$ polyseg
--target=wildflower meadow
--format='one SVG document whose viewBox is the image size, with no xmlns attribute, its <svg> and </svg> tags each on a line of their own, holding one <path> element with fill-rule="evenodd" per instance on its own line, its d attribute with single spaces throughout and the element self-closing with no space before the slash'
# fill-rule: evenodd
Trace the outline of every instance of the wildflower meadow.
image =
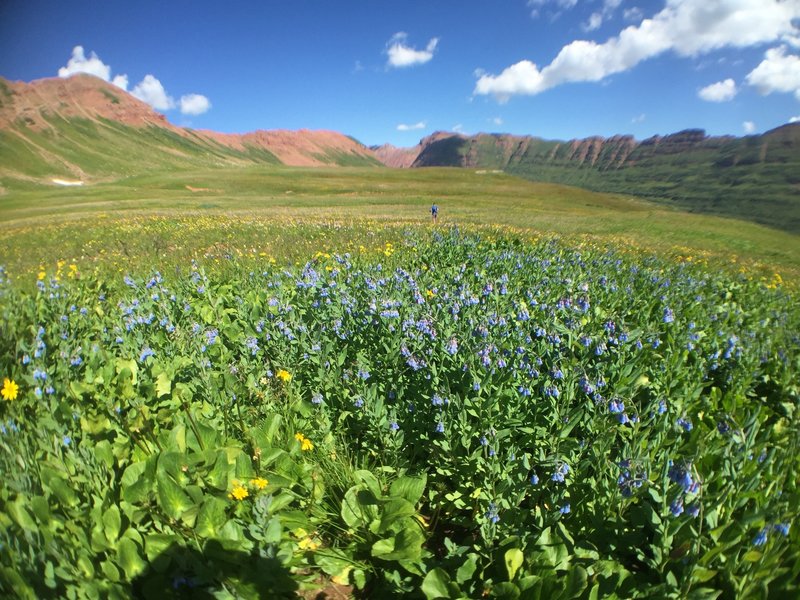
<svg viewBox="0 0 800 600">
<path fill-rule="evenodd" d="M 783 598 L 800 596 L 799 468 L 800 456 L 800 307 L 796 291 L 777 276 L 765 279 L 723 268 L 602 246 L 441 227 L 434 232 L 411 228 L 367 251 L 323 249 L 296 263 L 230 257 L 224 269 L 195 260 L 100 273 L 75 264 L 46 265 L 29 280 L 0 270 L 0 590 L 5 596 L 86 598 L 163 597 L 314 597 L 320 590 L 371 598 Z"/>
</svg>

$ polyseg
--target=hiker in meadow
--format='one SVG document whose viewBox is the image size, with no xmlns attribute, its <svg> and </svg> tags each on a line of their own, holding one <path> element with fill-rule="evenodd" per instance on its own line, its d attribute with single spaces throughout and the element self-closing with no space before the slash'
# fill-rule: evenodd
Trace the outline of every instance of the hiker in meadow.
<svg viewBox="0 0 800 600">
<path fill-rule="evenodd" d="M 431 208 L 431 210 L 432 220 L 435 225 L 437 223 L 438 211 L 438 206 L 434 203 Z"/>
</svg>

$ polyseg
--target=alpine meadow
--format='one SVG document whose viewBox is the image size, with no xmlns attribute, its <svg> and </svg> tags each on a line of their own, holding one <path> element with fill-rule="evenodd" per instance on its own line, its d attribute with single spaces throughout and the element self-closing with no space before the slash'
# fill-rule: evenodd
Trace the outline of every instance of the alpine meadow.
<svg viewBox="0 0 800 600">
<path fill-rule="evenodd" d="M 549 27 L 572 37 L 541 40 L 555 57 L 503 66 L 516 51 L 496 35 L 504 57 L 475 72 L 471 98 L 454 105 L 452 120 L 488 105 L 492 111 L 538 110 L 567 83 L 577 95 L 624 85 L 651 60 L 669 74 L 691 60 L 695 71 L 720 80 L 741 63 L 738 79 L 690 89 L 698 126 L 663 135 L 549 136 L 437 131 L 404 115 L 394 133 L 423 129 L 417 146 L 368 142 L 328 129 L 261 130 L 240 134 L 196 127 L 213 105 L 200 93 L 172 98 L 150 73 L 137 86 L 78 45 L 58 76 L 0 83 L 0 595 L 23 598 L 256 598 L 753 599 L 800 597 L 800 211 L 800 122 L 788 120 L 742 137 L 725 134 L 701 103 L 752 108 L 764 124 L 778 94 L 788 92 L 800 11 L 795 3 L 712 0 L 714 25 L 696 0 L 666 0 L 656 11 L 628 2 L 521 1 L 503 27 Z M 373 64 L 355 53 L 348 71 L 358 118 L 368 123 L 380 109 L 356 97 L 362 79 L 418 78 L 446 61 L 452 38 L 385 32 L 375 6 L 359 15 L 387 41 Z M 594 45 L 583 69 L 607 69 L 588 76 L 563 62 Z M 314 70 L 333 123 L 339 114 L 327 80 Z M 165 83 L 191 64 L 177 57 L 160 65 Z M 287 8 L 284 43 L 297 28 L 295 8 Z M 647 116 L 672 108 L 650 97 Z M 329 28 L 319 15 L 302 34 Z M 212 111 L 222 112 L 229 97 L 217 92 Z M 11 2 L 22 32 L 26 9 Z M 460 8 L 447 0 L 438 8 L 454 16 Z M 232 16 L 216 15 L 222 37 Z M 573 109 L 573 97 L 559 101 L 565 116 Z M 243 34 L 225 39 L 249 49 Z M 344 19 L 324 9 L 332 27 Z M 612 108 L 591 117 L 603 125 Z M 329 50 L 332 66 L 345 45 Z M 463 20 L 478 11 L 467 1 Z M 164 19 L 180 23 L 172 6 Z M 598 41 L 568 41 L 580 34 Z"/>
</svg>

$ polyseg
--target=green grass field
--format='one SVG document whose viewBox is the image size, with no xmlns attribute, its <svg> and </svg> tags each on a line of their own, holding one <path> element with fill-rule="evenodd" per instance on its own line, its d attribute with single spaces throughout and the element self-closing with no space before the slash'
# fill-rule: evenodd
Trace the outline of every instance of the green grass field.
<svg viewBox="0 0 800 600">
<path fill-rule="evenodd" d="M 529 181 L 506 174 L 449 169 L 231 167 L 188 170 L 166 165 L 163 170 L 74 187 L 0 180 L 0 473 L 0 596 L 40 597 L 411 598 L 797 598 L 800 417 L 797 371 L 800 363 L 799 237 L 743 221 L 683 213 L 627 197 Z M 428 211 L 434 201 L 441 209 L 434 227 Z"/>
<path fill-rule="evenodd" d="M 350 168 L 310 169 L 269 166 L 154 172 L 81 187 L 60 187 L 4 180 L 6 194 L 0 197 L 0 260 L 12 271 L 31 271 L 56 259 L 94 261 L 119 251 L 125 259 L 134 254 L 144 261 L 151 252 L 177 251 L 169 240 L 182 239 L 180 252 L 192 257 L 223 241 L 233 250 L 266 246 L 271 256 L 292 258 L 306 241 L 304 234 L 293 236 L 282 229 L 289 222 L 342 225 L 371 222 L 382 226 L 429 225 L 429 205 L 435 201 L 440 207 L 440 223 L 471 227 L 503 227 L 531 234 L 603 241 L 621 247 L 732 264 L 745 263 L 763 272 L 778 271 L 788 282 L 800 275 L 800 244 L 798 236 L 743 221 L 690 214 L 617 194 L 596 193 L 571 187 L 529 181 L 506 174 L 443 168 L 400 170 L 380 168 Z M 159 228 L 145 226 L 149 219 L 169 217 Z M 181 234 L 192 222 L 203 233 Z M 222 240 L 210 220 L 225 224 Z"/>
</svg>

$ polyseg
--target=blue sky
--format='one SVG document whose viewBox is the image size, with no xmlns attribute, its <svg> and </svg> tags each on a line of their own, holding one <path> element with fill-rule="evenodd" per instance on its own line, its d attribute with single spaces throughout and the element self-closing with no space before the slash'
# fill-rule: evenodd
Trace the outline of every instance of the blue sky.
<svg viewBox="0 0 800 600">
<path fill-rule="evenodd" d="M 716 135 L 764 132 L 800 116 L 800 0 L 427 0 L 400 2 L 311 0 L 246 2 L 191 0 L 148 1 L 84 0 L 79 3 L 32 0 L 0 1 L 0 76 L 26 81 L 86 70 L 113 81 L 159 108 L 174 124 L 238 133 L 262 129 L 333 129 L 366 143 L 410 146 L 432 131 L 503 132 L 563 140 L 594 135 L 632 134 L 639 139 L 696 126 Z"/>
</svg>

